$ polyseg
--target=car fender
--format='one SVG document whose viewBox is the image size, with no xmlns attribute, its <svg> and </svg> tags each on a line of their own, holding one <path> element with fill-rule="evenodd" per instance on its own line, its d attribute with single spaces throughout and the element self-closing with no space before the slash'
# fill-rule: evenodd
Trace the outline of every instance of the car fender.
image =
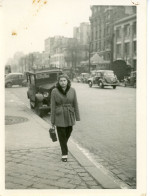
<svg viewBox="0 0 150 196">
<path fill-rule="evenodd" d="M 93 78 L 89 78 L 88 81 L 89 83 L 90 81 L 93 82 Z"/>
<path fill-rule="evenodd" d="M 27 97 L 29 100 L 29 92 L 27 90 Z"/>
<path fill-rule="evenodd" d="M 103 79 L 99 79 L 98 82 L 99 84 L 101 82 L 103 85 L 104 81 Z"/>
<path fill-rule="evenodd" d="M 35 97 L 38 102 L 42 102 L 44 98 L 45 97 L 41 94 L 39 93 L 35 95 Z"/>
</svg>

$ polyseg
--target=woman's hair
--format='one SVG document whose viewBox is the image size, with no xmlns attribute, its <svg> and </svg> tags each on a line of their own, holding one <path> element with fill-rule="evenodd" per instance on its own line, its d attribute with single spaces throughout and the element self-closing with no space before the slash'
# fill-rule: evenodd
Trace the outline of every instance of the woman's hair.
<svg viewBox="0 0 150 196">
<path fill-rule="evenodd" d="M 67 92 L 71 86 L 71 82 L 69 78 L 66 74 L 61 74 L 63 75 L 59 75 L 56 85 L 56 89 L 57 87 L 60 91 L 61 87 L 59 83 L 60 79 L 62 78 L 66 78 L 67 82 L 67 90 L 66 88 Z"/>
</svg>

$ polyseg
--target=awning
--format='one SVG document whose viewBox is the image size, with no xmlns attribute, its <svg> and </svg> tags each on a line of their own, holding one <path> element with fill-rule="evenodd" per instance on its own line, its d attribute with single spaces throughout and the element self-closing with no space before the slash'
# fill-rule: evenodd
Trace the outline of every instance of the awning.
<svg viewBox="0 0 150 196">
<path fill-rule="evenodd" d="M 109 61 L 107 61 L 102 58 L 104 57 L 99 56 L 96 52 L 93 56 L 93 57 L 90 58 L 91 63 L 94 64 L 106 64 L 111 62 Z"/>
</svg>

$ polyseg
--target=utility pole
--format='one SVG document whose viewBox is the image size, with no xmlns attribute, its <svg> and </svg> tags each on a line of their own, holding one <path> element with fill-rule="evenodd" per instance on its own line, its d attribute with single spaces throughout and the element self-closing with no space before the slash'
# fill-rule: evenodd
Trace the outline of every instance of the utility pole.
<svg viewBox="0 0 150 196">
<path fill-rule="evenodd" d="M 51 55 L 49 53 L 49 69 L 50 67 L 50 61 Z"/>
<path fill-rule="evenodd" d="M 90 58 L 90 54 L 91 42 L 89 40 L 89 72 L 90 74 L 91 65 Z"/>
</svg>

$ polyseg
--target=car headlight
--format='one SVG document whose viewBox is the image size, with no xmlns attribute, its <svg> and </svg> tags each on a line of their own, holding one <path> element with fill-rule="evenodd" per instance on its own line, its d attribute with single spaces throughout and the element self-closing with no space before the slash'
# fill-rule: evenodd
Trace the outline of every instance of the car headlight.
<svg viewBox="0 0 150 196">
<path fill-rule="evenodd" d="M 45 98 L 49 96 L 49 93 L 48 92 L 44 92 L 43 95 Z"/>
</svg>

